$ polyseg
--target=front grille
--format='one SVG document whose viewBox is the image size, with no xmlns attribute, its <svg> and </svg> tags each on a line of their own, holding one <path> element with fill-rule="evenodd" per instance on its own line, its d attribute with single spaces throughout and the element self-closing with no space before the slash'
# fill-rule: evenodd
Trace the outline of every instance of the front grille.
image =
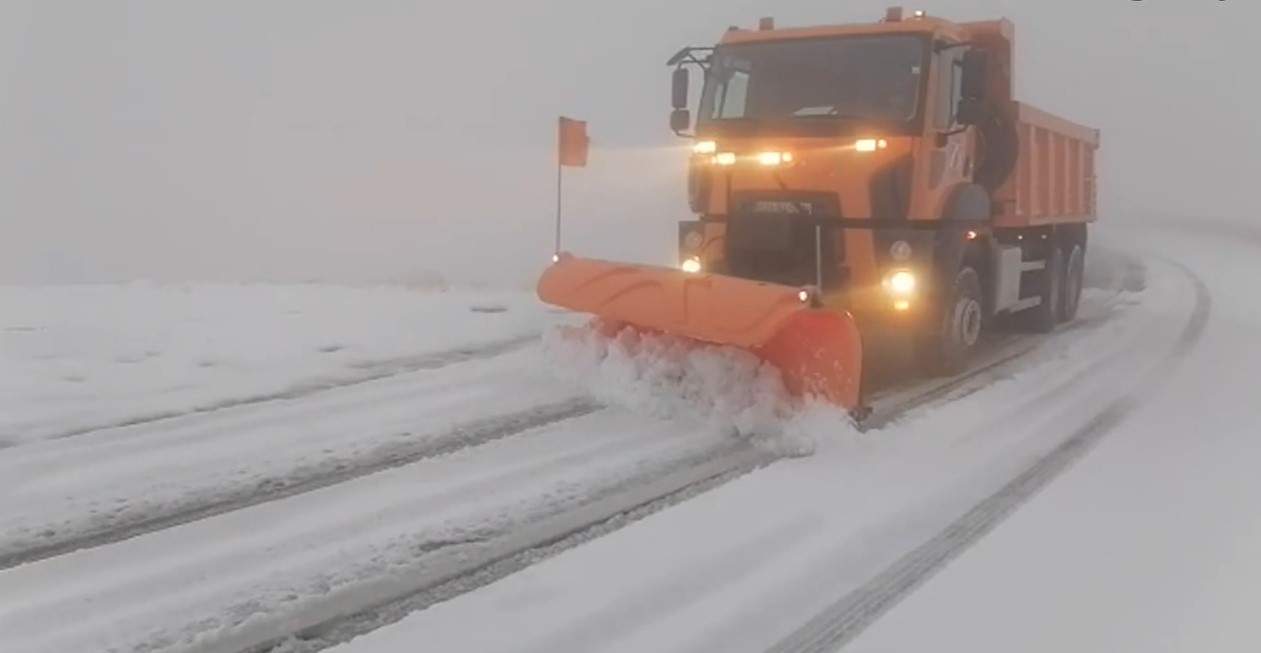
<svg viewBox="0 0 1261 653">
<path fill-rule="evenodd" d="M 726 243 L 728 272 L 733 276 L 794 286 L 813 285 L 816 281 L 816 224 L 820 227 L 824 289 L 836 287 L 840 282 L 844 257 L 843 232 L 832 223 L 841 216 L 839 203 L 834 195 L 813 193 L 740 193 L 733 197 L 734 212 L 728 216 Z"/>
</svg>

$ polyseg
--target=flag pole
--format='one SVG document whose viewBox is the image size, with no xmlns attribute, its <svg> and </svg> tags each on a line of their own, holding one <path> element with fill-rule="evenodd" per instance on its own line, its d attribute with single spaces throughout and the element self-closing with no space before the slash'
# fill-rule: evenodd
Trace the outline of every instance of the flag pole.
<svg viewBox="0 0 1261 653">
<path fill-rule="evenodd" d="M 563 204 L 563 167 L 568 166 L 586 166 L 588 143 L 586 133 L 586 123 L 561 116 L 558 123 L 557 173 L 556 182 L 556 210 L 553 261 L 559 262 L 561 251 Z"/>
<path fill-rule="evenodd" d="M 554 250 L 554 260 L 558 260 L 561 250 L 562 199 L 562 189 L 563 167 L 558 154 L 557 163 L 556 202 L 555 235 Z"/>
</svg>

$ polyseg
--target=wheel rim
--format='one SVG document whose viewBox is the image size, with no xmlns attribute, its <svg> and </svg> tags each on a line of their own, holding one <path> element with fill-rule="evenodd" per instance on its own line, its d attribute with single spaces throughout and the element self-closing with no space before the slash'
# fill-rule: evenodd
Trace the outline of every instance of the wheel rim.
<svg viewBox="0 0 1261 653">
<path fill-rule="evenodd" d="M 981 304 L 972 297 L 962 299 L 956 304 L 954 320 L 955 332 L 960 343 L 964 346 L 969 348 L 975 345 L 979 338 L 982 320 Z"/>
</svg>

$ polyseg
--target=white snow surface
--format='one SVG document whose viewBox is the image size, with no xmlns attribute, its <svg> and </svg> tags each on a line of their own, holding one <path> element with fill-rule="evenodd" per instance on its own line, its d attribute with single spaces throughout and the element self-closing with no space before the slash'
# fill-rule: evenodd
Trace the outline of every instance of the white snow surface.
<svg viewBox="0 0 1261 653">
<path fill-rule="evenodd" d="M 286 634 L 287 625 L 308 615 L 336 613 L 342 604 L 388 595 L 410 578 L 438 571 L 529 524 L 582 504 L 592 495 L 627 482 L 638 482 L 683 456 L 706 456 L 725 438 L 660 425 L 620 413 L 590 415 L 518 438 L 511 438 L 281 500 L 231 512 L 112 545 L 90 549 L 0 571 L 0 650 L 10 652 L 238 650 L 251 643 Z"/>
<path fill-rule="evenodd" d="M 287 401 L 243 405 L 230 410 L 208 411 L 12 447 L 0 454 L 0 512 L 6 519 L 0 535 L 0 555 L 227 501 L 248 501 L 253 494 L 340 471 L 363 461 L 387 460 L 402 448 L 436 447 L 461 440 L 471 416 L 488 425 L 543 405 L 574 399 L 575 390 L 553 381 L 536 351 L 527 350 L 458 365 L 455 369 L 406 373 L 328 390 Z"/>
<path fill-rule="evenodd" d="M 1261 301 L 1255 282 L 1261 277 L 1261 234 L 1251 224 L 1186 221 L 1171 231 L 1131 230 L 1134 247 L 1156 252 L 1183 265 L 1202 280 L 1211 298 L 1211 312 L 1202 338 L 1176 369 L 1140 387 L 1142 405 L 1078 464 L 845 649 L 870 653 L 930 649 L 1051 652 L 1069 651 L 1224 652 L 1261 650 L 1255 615 L 1261 581 L 1261 511 L 1256 510 L 1261 491 L 1261 410 L 1256 389 L 1261 373 Z"/>
<path fill-rule="evenodd" d="M 524 295 L 321 286 L 125 286 L 0 288 L 0 390 L 0 554 L 233 497 L 392 454 L 392 447 L 457 445 L 473 429 L 490 429 L 490 439 L 344 481 L 83 550 L 0 569 L 0 651 L 235 651 L 341 611 L 391 597 L 417 580 L 520 542 L 531 529 L 722 457 L 752 441 L 785 458 L 627 526 L 336 647 L 338 653 L 398 651 L 761 651 L 773 645 L 991 495 L 1119 398 L 1133 394 L 1136 407 L 1094 451 L 852 642 L 852 650 L 1253 650 L 1261 644 L 1251 625 L 1261 519 L 1247 502 L 1258 494 L 1257 406 L 1250 393 L 1261 367 L 1256 341 L 1261 305 L 1254 296 L 1260 246 L 1222 234 L 1118 229 L 1112 238 L 1146 266 L 1146 288 L 1138 292 L 1091 291 L 1077 323 L 1039 340 L 1036 350 L 995 371 L 988 387 L 968 388 L 913 410 L 878 430 L 859 433 L 842 411 L 788 400 L 775 373 L 744 352 L 625 332 L 606 338 Z M 1165 366 L 1197 304 L 1197 276 L 1213 298 L 1209 327 L 1170 380 Z M 499 437 L 494 430 L 548 407 L 589 403 L 585 413 Z M 1091 275 L 1106 287 L 1121 273 L 1106 256 L 1091 259 Z"/>
<path fill-rule="evenodd" d="M 389 597 L 399 583 L 507 547 L 535 525 L 720 456 L 743 443 L 741 435 L 683 414 L 667 421 L 597 404 L 540 349 L 537 335 L 571 318 L 542 307 L 528 295 L 319 286 L 168 286 L 6 289 L 6 355 L 34 374 L 24 382 L 10 376 L 5 415 L 9 446 L 0 449 L 0 558 L 42 546 L 142 527 L 146 519 L 171 517 L 227 502 L 227 512 L 0 570 L 0 651 L 230 650 L 285 634 L 290 624 L 368 597 Z M 359 464 L 388 463 L 401 449 L 456 448 L 291 496 L 268 494 L 308 479 L 338 474 Z M 519 431 L 514 425 L 560 406 L 585 404 L 589 413 Z M 105 397 L 68 393 L 59 367 L 72 366 Z M 117 359 L 141 345 L 160 352 L 151 368 Z M 206 368 L 196 362 L 212 354 L 222 363 Z M 490 439 L 461 444 L 479 430 Z M 129 310 L 101 311 L 110 302 Z"/>
<path fill-rule="evenodd" d="M 537 334 L 555 318 L 531 294 L 481 291 L 442 291 L 428 287 L 298 284 L 163 285 L 137 281 L 130 284 L 67 286 L 0 286 L 0 447 L 137 419 L 184 412 L 281 393 L 378 376 L 423 355 Z"/>
</svg>

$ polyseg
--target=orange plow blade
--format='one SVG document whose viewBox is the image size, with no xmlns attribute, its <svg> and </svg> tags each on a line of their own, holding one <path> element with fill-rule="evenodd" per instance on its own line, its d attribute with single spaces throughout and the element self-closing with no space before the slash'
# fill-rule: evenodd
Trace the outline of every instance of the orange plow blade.
<svg viewBox="0 0 1261 653">
<path fill-rule="evenodd" d="M 586 259 L 564 254 L 542 274 L 537 293 L 544 302 L 612 321 L 695 339 L 703 342 L 741 347 L 754 353 L 780 370 L 787 389 L 796 396 L 813 396 L 850 409 L 861 408 L 861 337 L 850 313 L 816 309 L 801 300 L 798 288 L 713 274 L 692 274 L 671 268 Z"/>
</svg>

